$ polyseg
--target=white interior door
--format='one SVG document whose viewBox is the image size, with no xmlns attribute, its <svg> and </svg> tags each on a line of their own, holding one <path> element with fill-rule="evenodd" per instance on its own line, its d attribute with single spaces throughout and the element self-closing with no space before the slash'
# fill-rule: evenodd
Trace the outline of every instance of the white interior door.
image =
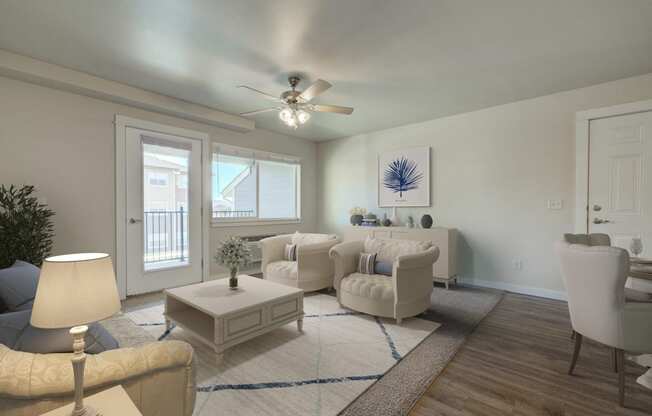
<svg viewBox="0 0 652 416">
<path fill-rule="evenodd" d="M 609 234 L 612 240 L 612 244 L 629 250 L 632 238 L 637 237 L 641 238 L 643 243 L 642 257 L 652 257 L 652 174 L 649 165 L 652 158 L 652 112 L 640 113 L 594 120 L 590 121 L 589 168 L 589 231 Z"/>
<path fill-rule="evenodd" d="M 126 294 L 131 295 L 194 283 L 202 280 L 203 257 L 202 240 L 202 140 L 183 137 L 130 127 L 125 128 L 125 144 L 126 232 Z"/>
</svg>

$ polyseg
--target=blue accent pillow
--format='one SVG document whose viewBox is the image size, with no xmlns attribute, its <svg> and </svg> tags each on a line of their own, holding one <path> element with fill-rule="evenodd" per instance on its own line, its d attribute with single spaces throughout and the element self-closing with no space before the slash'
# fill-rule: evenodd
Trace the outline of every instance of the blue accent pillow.
<svg viewBox="0 0 652 416">
<path fill-rule="evenodd" d="M 21 261 L 16 261 L 10 268 L 0 269 L 0 298 L 10 312 L 24 309 L 34 300 L 38 283 L 40 272 L 39 268 L 29 263 Z"/>
<path fill-rule="evenodd" d="M 376 261 L 375 264 L 375 273 L 388 276 L 392 276 L 393 270 L 393 264 L 389 262 Z"/>
</svg>

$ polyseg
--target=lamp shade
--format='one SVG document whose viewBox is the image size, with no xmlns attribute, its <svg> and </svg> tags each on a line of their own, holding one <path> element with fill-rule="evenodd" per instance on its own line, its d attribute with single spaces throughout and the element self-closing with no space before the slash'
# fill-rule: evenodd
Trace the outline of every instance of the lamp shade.
<svg viewBox="0 0 652 416">
<path fill-rule="evenodd" d="M 31 324 L 36 327 L 43 328 L 64 328 L 87 324 L 107 318 L 119 311 L 121 307 L 111 259 L 109 255 L 104 253 L 79 253 L 46 258 L 42 266 L 31 318 Z"/>
</svg>

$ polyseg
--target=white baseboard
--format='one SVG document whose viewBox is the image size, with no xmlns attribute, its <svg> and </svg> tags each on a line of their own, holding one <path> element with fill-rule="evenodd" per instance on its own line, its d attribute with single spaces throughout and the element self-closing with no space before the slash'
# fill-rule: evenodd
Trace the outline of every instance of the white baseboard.
<svg viewBox="0 0 652 416">
<path fill-rule="evenodd" d="M 460 278 L 461 283 L 474 286 L 491 288 L 522 294 L 534 296 L 551 299 L 566 301 L 567 297 L 565 292 L 551 290 L 547 289 L 525 286 L 511 284 L 498 281 L 493 281 L 478 279 L 470 279 Z"/>
</svg>

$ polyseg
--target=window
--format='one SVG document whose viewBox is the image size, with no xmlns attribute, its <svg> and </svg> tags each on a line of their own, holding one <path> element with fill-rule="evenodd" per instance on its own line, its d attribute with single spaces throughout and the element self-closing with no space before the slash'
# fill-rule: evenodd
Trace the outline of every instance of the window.
<svg viewBox="0 0 652 416">
<path fill-rule="evenodd" d="M 167 186 L 168 184 L 168 175 L 167 173 L 155 172 L 149 172 L 147 173 L 148 177 L 148 181 L 150 185 L 155 186 Z"/>
<path fill-rule="evenodd" d="M 297 220 L 300 216 L 299 196 L 300 178 L 300 166 L 298 161 L 287 157 L 229 147 L 220 145 L 213 154 L 212 171 L 212 214 L 214 222 L 219 223 L 250 221 Z"/>
</svg>

